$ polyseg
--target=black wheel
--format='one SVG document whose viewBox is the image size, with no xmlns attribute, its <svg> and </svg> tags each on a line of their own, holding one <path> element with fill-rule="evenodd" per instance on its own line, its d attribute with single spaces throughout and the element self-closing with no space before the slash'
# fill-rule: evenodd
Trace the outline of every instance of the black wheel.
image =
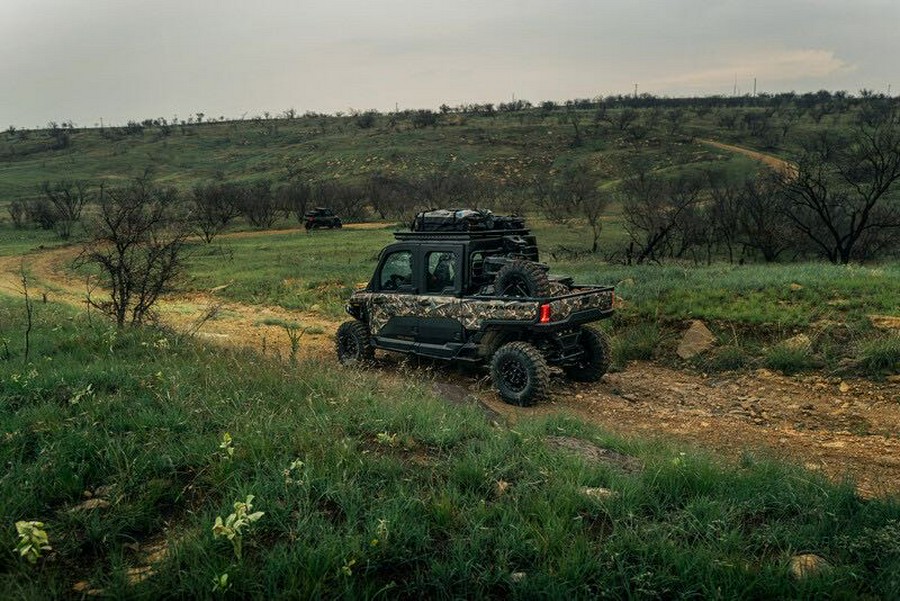
<svg viewBox="0 0 900 601">
<path fill-rule="evenodd" d="M 584 382 L 594 382 L 599 380 L 608 370 L 611 358 L 611 348 L 609 338 L 604 332 L 588 327 L 582 327 L 578 341 L 583 353 L 578 362 L 573 365 L 564 368 L 566 373 L 572 380 Z"/>
<path fill-rule="evenodd" d="M 502 267 L 497 273 L 495 281 L 495 293 L 499 296 L 522 297 L 540 298 L 550 296 L 550 284 L 547 271 L 536 263 L 524 260 L 515 260 Z"/>
<path fill-rule="evenodd" d="M 339 362 L 344 365 L 363 365 L 371 362 L 374 358 L 374 351 L 367 326 L 359 321 L 348 321 L 341 324 L 336 335 L 336 351 Z"/>
<path fill-rule="evenodd" d="M 338 221 L 335 224 L 335 228 L 340 229 L 342 228 L 342 222 Z"/>
<path fill-rule="evenodd" d="M 502 346 L 495 352 L 491 361 L 491 377 L 502 399 L 507 403 L 520 406 L 528 406 L 546 397 L 549 391 L 549 368 L 545 359 L 534 345 L 523 342 L 511 342 Z"/>
</svg>

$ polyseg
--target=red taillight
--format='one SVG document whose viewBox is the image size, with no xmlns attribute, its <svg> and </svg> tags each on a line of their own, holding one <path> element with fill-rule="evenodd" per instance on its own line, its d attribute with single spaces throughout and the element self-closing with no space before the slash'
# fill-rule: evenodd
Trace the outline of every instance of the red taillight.
<svg viewBox="0 0 900 601">
<path fill-rule="evenodd" d="M 551 319 L 551 304 L 541 304 L 539 312 L 539 323 L 549 323 Z"/>
</svg>

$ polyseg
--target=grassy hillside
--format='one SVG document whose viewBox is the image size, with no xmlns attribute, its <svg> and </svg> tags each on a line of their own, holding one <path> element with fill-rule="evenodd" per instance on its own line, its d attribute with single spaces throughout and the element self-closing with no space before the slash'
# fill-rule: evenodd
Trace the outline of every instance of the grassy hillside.
<svg viewBox="0 0 900 601">
<path fill-rule="evenodd" d="M 812 474 L 747 456 L 740 466 L 726 467 L 689 448 L 625 441 L 566 418 L 526 420 L 513 430 L 491 426 L 477 409 L 446 405 L 415 380 L 381 374 L 321 369 L 318 364 L 287 364 L 198 345 L 167 332 L 133 329 L 118 331 L 51 304 L 37 305 L 29 362 L 23 361 L 21 301 L 2 299 L 0 316 L 9 355 L 0 365 L 0 458 L 5 466 L 0 493 L 0 597 L 24 599 L 100 594 L 119 598 L 270 597 L 599 597 L 659 598 L 669 596 L 794 598 L 820 596 L 895 598 L 900 594 L 900 508 L 895 501 L 859 499 L 851 486 L 835 486 Z M 227 539 L 213 537 L 215 517 L 227 518 L 248 495 L 261 517 L 242 530 L 240 558 Z M 11 552 L 19 540 L 12 525 L 19 520 L 41 521 L 50 543 L 33 565 Z M 789 574 L 793 555 L 811 552 L 827 560 L 827 567 L 799 580 Z M 564 448 L 606 448 L 609 461 L 596 462 Z"/>
<path fill-rule="evenodd" d="M 360 180 L 372 173 L 409 176 L 425 174 L 439 168 L 461 169 L 476 176 L 511 183 L 588 156 L 598 163 L 605 177 L 619 178 L 621 165 L 637 156 L 661 169 L 703 167 L 742 173 L 755 168 L 750 160 L 692 143 L 689 131 L 715 135 L 714 117 L 685 114 L 683 126 L 674 136 L 645 110 L 640 117 L 648 123 L 645 137 L 632 141 L 625 132 L 604 122 L 595 122 L 594 111 L 584 110 L 573 113 L 580 129 L 581 143 L 575 147 L 575 130 L 566 112 L 543 113 L 535 110 L 515 114 L 443 116 L 436 127 L 415 128 L 407 121 L 380 116 L 372 128 L 360 129 L 353 117 L 310 117 L 213 123 L 170 128 L 151 127 L 130 134 L 116 128 L 77 130 L 69 135 L 67 147 L 54 150 L 57 141 L 48 130 L 0 134 L 0 203 L 34 196 L 41 181 L 69 178 L 114 183 L 139 175 L 150 166 L 160 182 L 188 189 L 201 182 L 216 178 L 237 181 L 268 179 L 277 183 L 293 176 L 318 180 Z"/>
</svg>

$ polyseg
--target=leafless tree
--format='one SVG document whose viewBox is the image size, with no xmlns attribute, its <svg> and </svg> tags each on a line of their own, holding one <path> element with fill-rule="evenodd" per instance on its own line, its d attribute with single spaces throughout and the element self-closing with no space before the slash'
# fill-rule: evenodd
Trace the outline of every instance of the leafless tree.
<svg viewBox="0 0 900 601">
<path fill-rule="evenodd" d="M 108 297 L 101 300 L 88 297 L 89 304 L 115 319 L 118 326 L 140 324 L 152 315 L 152 308 L 163 293 L 169 290 L 183 270 L 185 241 L 190 231 L 175 190 L 157 187 L 145 176 L 134 181 L 128 186 L 107 191 L 99 198 L 97 214 L 87 228 L 91 236 L 76 261 L 76 266 L 91 265 L 99 269 L 101 283 L 108 292 Z"/>
<path fill-rule="evenodd" d="M 602 231 L 602 215 L 608 203 L 608 196 L 599 189 L 597 178 L 586 163 L 580 162 L 562 171 L 555 185 L 555 195 L 564 206 L 570 207 L 573 214 L 584 219 L 592 230 L 591 253 L 598 253 L 599 238 Z"/>
<path fill-rule="evenodd" d="M 57 213 L 51 202 L 46 197 L 40 197 L 27 200 L 24 204 L 26 220 L 43 230 L 51 230 L 55 228 L 58 217 Z"/>
<path fill-rule="evenodd" d="M 780 173 L 781 186 L 791 203 L 787 214 L 796 227 L 833 263 L 844 264 L 865 254 L 866 250 L 859 247 L 862 241 L 878 238 L 880 232 L 888 234 L 900 228 L 900 204 L 890 194 L 900 176 L 900 112 L 895 108 L 891 113 L 872 123 L 861 122 L 848 139 L 827 133 L 805 143 L 795 170 L 786 170 Z"/>
<path fill-rule="evenodd" d="M 279 211 L 271 189 L 271 183 L 267 180 L 262 180 L 241 187 L 238 200 L 242 214 L 252 226 L 262 229 L 270 229 L 277 219 Z"/>
<path fill-rule="evenodd" d="M 8 205 L 7 209 L 14 226 L 17 229 L 21 229 L 24 225 L 26 218 L 26 207 L 24 203 L 18 200 L 14 200 Z"/>
<path fill-rule="evenodd" d="M 534 197 L 534 202 L 545 218 L 554 223 L 563 224 L 569 221 L 573 216 L 575 208 L 568 203 L 568 198 L 560 194 L 555 177 L 556 173 L 540 173 L 531 180 L 531 187 Z"/>
<path fill-rule="evenodd" d="M 582 133 L 579 125 L 580 117 L 577 111 L 572 107 L 568 107 L 565 116 L 566 121 L 573 127 L 573 137 L 571 143 L 570 143 L 572 147 L 580 147 L 583 143 Z"/>
<path fill-rule="evenodd" d="M 734 262 L 734 249 L 739 233 L 741 209 L 741 186 L 726 180 L 721 174 L 709 172 L 707 177 L 710 200 L 709 211 L 714 230 L 714 235 L 717 243 L 725 245 L 729 262 Z"/>
<path fill-rule="evenodd" d="M 238 186 L 228 183 L 212 183 L 205 185 L 195 186 L 193 190 L 193 203 L 191 218 L 194 227 L 207 243 L 211 243 L 215 236 L 224 231 L 232 220 L 241 214 L 239 198 L 241 191 Z"/>
<path fill-rule="evenodd" d="M 301 181 L 293 181 L 280 186 L 275 193 L 276 204 L 283 213 L 287 216 L 293 214 L 298 222 L 302 222 L 309 206 L 313 195 L 312 189 L 310 185 Z"/>
<path fill-rule="evenodd" d="M 349 185 L 330 180 L 326 180 L 313 186 L 312 191 L 312 199 L 315 205 L 330 207 L 345 221 L 361 221 L 365 215 L 366 191 L 363 186 Z"/>
<path fill-rule="evenodd" d="M 382 219 L 393 218 L 408 218 L 414 212 L 418 205 L 415 188 L 413 184 L 404 178 L 379 172 L 371 175 L 365 185 L 365 193 L 372 208 Z"/>
<path fill-rule="evenodd" d="M 80 219 L 84 207 L 90 200 L 92 196 L 89 185 L 86 181 L 74 180 L 61 180 L 54 183 L 45 180 L 40 187 L 40 191 L 49 202 L 54 214 L 53 227 L 61 239 L 67 239 L 71 236 L 72 228 Z"/>
<path fill-rule="evenodd" d="M 746 247 L 755 249 L 761 253 L 766 262 L 776 262 L 783 252 L 796 245 L 791 225 L 787 215 L 789 204 L 786 196 L 778 183 L 776 174 L 768 172 L 755 179 L 747 179 L 738 196 L 738 221 L 740 242 Z"/>
<path fill-rule="evenodd" d="M 494 206 L 498 209 L 508 214 L 517 215 L 523 215 L 532 197 L 532 193 L 530 189 L 520 185 L 508 185 L 493 184 L 490 182 L 484 182 L 482 189 L 485 199 L 478 203 L 482 206 Z"/>
<path fill-rule="evenodd" d="M 672 138 L 676 138 L 680 137 L 683 131 L 685 118 L 684 110 L 680 108 L 674 108 L 666 111 L 664 116 L 666 124 L 665 126 L 668 137 Z"/>
<path fill-rule="evenodd" d="M 669 243 L 685 212 L 699 201 L 702 186 L 699 178 L 684 176 L 670 182 L 666 182 L 643 167 L 639 168 L 623 181 L 622 187 L 625 228 L 631 239 L 627 255 L 629 263 L 633 261 L 640 264 L 650 260 L 658 260 Z"/>
</svg>

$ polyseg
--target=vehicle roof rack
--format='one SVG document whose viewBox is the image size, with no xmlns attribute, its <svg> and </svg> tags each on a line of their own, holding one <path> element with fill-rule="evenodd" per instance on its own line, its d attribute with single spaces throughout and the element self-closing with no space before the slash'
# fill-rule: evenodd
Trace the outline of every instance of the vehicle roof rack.
<svg viewBox="0 0 900 601">
<path fill-rule="evenodd" d="M 505 229 L 462 231 L 398 231 L 394 232 L 394 237 L 398 240 L 404 241 L 409 240 L 444 240 L 461 241 L 479 239 L 495 238 L 507 236 L 511 236 L 530 235 L 530 231 L 527 227 L 517 229 Z"/>
</svg>

